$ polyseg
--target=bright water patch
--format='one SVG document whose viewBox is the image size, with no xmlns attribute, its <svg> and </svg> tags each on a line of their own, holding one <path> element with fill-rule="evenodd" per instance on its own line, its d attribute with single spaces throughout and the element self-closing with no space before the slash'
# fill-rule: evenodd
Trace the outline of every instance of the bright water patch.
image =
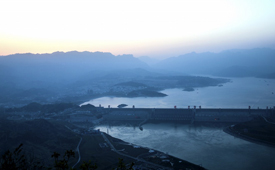
<svg viewBox="0 0 275 170">
<path fill-rule="evenodd" d="M 275 153 L 275 148 L 267 147 L 242 140 L 234 137 L 223 132 L 221 128 L 217 128 L 201 126 L 194 127 L 194 126 L 175 124 L 145 124 L 141 132 L 139 128 L 120 126 L 98 126 L 102 131 L 107 132 L 114 137 L 119 138 L 125 141 L 164 152 L 196 164 L 200 164 L 205 167 L 211 170 L 227 170 L 238 169 L 245 170 L 274 169 L 275 165 L 274 157 Z M 231 82 L 225 84 L 221 87 L 213 87 L 197 88 L 191 92 L 182 91 L 182 89 L 167 89 L 161 92 L 169 95 L 165 97 L 147 98 L 143 97 L 135 98 L 104 97 L 92 100 L 85 103 L 90 103 L 97 106 L 100 104 L 106 107 L 110 106 L 115 107 L 120 104 L 124 103 L 131 107 L 134 105 L 139 108 L 143 107 L 148 108 L 173 108 L 175 104 L 179 108 L 187 108 L 188 104 L 192 107 L 201 105 L 204 108 L 248 108 L 249 104 L 253 108 L 266 108 L 266 106 L 273 107 L 275 104 L 275 80 L 252 78 L 233 78 Z"/>
<path fill-rule="evenodd" d="M 160 92 L 167 94 L 169 96 L 163 97 L 141 97 L 133 98 L 111 97 L 103 97 L 88 101 L 83 104 L 89 103 L 97 106 L 100 104 L 105 107 L 109 105 L 114 108 L 121 104 L 126 104 L 130 107 L 134 106 L 140 108 L 173 108 L 175 105 L 179 108 L 186 108 L 189 106 L 201 106 L 204 108 L 248 108 L 249 105 L 253 108 L 266 108 L 266 106 L 271 107 L 275 106 L 275 80 L 270 79 L 248 78 L 232 78 L 230 83 L 226 83 L 221 87 L 215 86 L 213 87 L 195 88 L 195 91 L 190 92 L 184 91 L 181 89 L 167 89 Z"/>
<path fill-rule="evenodd" d="M 196 164 L 199 164 L 208 169 L 213 170 L 230 170 L 234 169 L 249 170 L 270 169 L 274 169 L 275 165 L 274 157 L 275 153 L 275 148 L 273 148 L 256 144 L 240 139 L 234 137 L 223 132 L 222 128 L 218 128 L 201 126 L 196 126 L 177 124 L 146 124 L 142 126 L 144 131 L 140 131 L 139 128 L 120 126 L 96 126 L 102 131 L 107 132 L 114 137 L 119 138 L 127 142 L 161 151 Z"/>
</svg>

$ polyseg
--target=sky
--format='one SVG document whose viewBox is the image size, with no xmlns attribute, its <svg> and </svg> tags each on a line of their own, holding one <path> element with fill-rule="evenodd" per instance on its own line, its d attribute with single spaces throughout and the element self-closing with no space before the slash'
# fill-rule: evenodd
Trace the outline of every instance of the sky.
<svg viewBox="0 0 275 170">
<path fill-rule="evenodd" d="M 275 48 L 275 0 L 178 0 L 127 0 L 123 1 L 109 0 L 24 0 L 0 0 L 0 55 L 5 55 L 17 53 L 51 53 L 57 51 L 94 51 L 110 52 L 115 55 L 126 54 L 132 54 L 136 57 L 143 56 L 147 56 L 161 59 L 176 56 L 190 52 L 218 52 L 229 49 L 234 49 L 238 48 L 247 49 L 260 47 Z"/>
</svg>

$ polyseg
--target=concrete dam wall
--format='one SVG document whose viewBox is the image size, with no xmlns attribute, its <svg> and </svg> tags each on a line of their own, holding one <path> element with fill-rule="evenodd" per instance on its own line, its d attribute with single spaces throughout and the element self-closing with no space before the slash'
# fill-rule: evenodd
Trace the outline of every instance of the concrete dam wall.
<svg viewBox="0 0 275 170">
<path fill-rule="evenodd" d="M 275 108 L 269 109 L 225 109 L 207 108 L 201 109 L 203 108 L 195 109 L 197 108 L 181 109 L 183 108 L 177 109 L 178 108 L 173 109 L 165 108 L 167 109 L 157 108 L 152 109 L 150 108 L 107 108 L 103 110 L 107 113 L 105 118 L 110 121 L 115 120 L 138 120 L 136 121 L 145 120 L 168 121 L 184 121 L 193 123 L 194 122 L 223 122 L 227 123 L 234 122 L 243 122 L 251 120 L 255 116 L 261 116 L 275 118 Z"/>
</svg>

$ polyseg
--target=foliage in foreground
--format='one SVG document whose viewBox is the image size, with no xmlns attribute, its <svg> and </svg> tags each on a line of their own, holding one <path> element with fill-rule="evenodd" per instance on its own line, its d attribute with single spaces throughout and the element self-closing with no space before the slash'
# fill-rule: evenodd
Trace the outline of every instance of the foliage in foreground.
<svg viewBox="0 0 275 170">
<path fill-rule="evenodd" d="M 40 164 L 40 162 L 35 162 L 34 159 L 27 158 L 22 152 L 22 148 L 23 144 L 20 144 L 13 152 L 9 151 L 9 150 L 4 153 L 1 158 L 0 165 L 0 170 L 45 170 L 43 169 L 52 170 L 76 170 L 76 168 L 70 167 L 68 163 L 70 159 L 70 158 L 75 157 L 75 153 L 71 150 L 67 150 L 64 154 L 62 158 L 60 158 L 61 155 L 55 151 L 51 157 L 54 158 L 54 163 L 53 167 L 46 167 Z M 85 162 L 87 161 L 83 161 L 79 168 L 81 170 L 95 170 L 98 168 L 96 164 L 92 164 L 92 162 L 91 161 Z M 114 169 L 121 170 L 132 170 L 134 165 L 134 163 L 131 164 L 129 168 L 127 168 L 123 160 L 124 159 L 119 158 L 118 166 Z"/>
</svg>

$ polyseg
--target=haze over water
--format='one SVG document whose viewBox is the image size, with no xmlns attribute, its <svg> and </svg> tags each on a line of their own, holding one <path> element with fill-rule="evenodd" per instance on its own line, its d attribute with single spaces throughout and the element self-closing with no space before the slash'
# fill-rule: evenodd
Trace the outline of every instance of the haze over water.
<svg viewBox="0 0 275 170">
<path fill-rule="evenodd" d="M 208 127 L 200 125 L 199 126 L 168 123 L 160 124 L 147 124 L 143 125 L 143 132 L 137 128 L 129 126 L 112 126 L 104 125 L 96 126 L 104 132 L 107 132 L 114 137 L 121 139 L 127 142 L 161 151 L 202 166 L 211 170 L 230 170 L 235 169 L 248 170 L 271 169 L 275 167 L 274 157 L 275 153 L 275 149 L 273 148 L 256 144 L 236 138 L 223 132 L 223 127 Z M 275 93 L 275 80 L 252 78 L 231 78 L 231 82 L 225 84 L 221 87 L 215 87 L 197 88 L 192 92 L 186 92 L 181 89 L 168 89 L 161 92 L 168 94 L 168 96 L 163 98 L 132 98 L 104 97 L 89 101 L 89 103 L 96 105 L 100 104 L 106 107 L 110 105 L 115 108 L 118 104 L 124 103 L 130 105 L 136 105 L 136 107 L 161 108 L 169 107 L 171 108 L 175 105 L 181 108 L 195 105 L 210 108 L 246 108 L 250 105 L 253 109 L 258 107 L 266 109 L 266 106 L 273 107 L 275 104 Z"/>
<path fill-rule="evenodd" d="M 258 169 L 267 170 L 274 169 L 275 165 L 274 158 L 275 152 L 275 148 L 273 148 L 256 144 L 236 138 L 223 132 L 222 127 L 212 127 L 177 124 L 168 123 L 164 124 L 147 124 L 143 125 L 143 131 L 140 131 L 138 127 L 112 126 L 102 125 L 95 127 L 104 132 L 108 131 L 111 136 L 121 139 L 127 142 L 161 151 L 196 164 L 201 165 L 206 168 L 212 170 L 260 170 Z"/>
<path fill-rule="evenodd" d="M 160 92 L 167 94 L 169 96 L 163 97 L 143 97 L 133 98 L 111 97 L 104 97 L 95 99 L 82 104 L 90 103 L 96 106 L 100 105 L 108 108 L 108 104 L 112 107 L 116 107 L 120 104 L 127 104 L 129 108 L 134 105 L 138 108 L 173 108 L 176 104 L 177 108 L 186 108 L 189 106 L 202 106 L 202 108 L 248 108 L 249 105 L 252 108 L 257 108 L 259 107 L 263 109 L 267 107 L 271 107 L 275 106 L 275 80 L 271 79 L 249 78 L 230 78 L 231 82 L 226 83 L 221 87 L 214 86 L 214 87 L 195 88 L 195 91 L 190 92 L 184 91 L 181 89 L 167 89 Z"/>
<path fill-rule="evenodd" d="M 67 1 L 61 0 L 50 1 L 46 0 L 27 1 L 9 0 L 0 0 L 0 18 L 1 22 L 0 33 L 0 106 L 5 108 L 23 105 L 34 102 L 46 104 L 60 102 L 74 101 L 93 93 L 97 95 L 108 91 L 111 85 L 137 78 L 137 74 L 130 69 L 142 69 L 147 76 L 156 75 L 145 70 L 159 70 L 192 74 L 207 74 L 225 76 L 228 70 L 231 76 L 274 76 L 275 19 L 274 0 L 253 1 L 249 0 L 222 0 L 216 1 L 194 0 L 190 1 L 168 0 L 157 1 L 153 0 L 142 1 L 138 0 L 117 1 L 103 0 L 71 0 Z M 274 157 L 275 153 L 274 149 L 237 139 L 223 132 L 222 128 L 194 127 L 186 125 L 162 124 L 158 125 L 146 124 L 142 132 L 138 128 L 119 126 L 114 127 L 102 126 L 97 127 L 106 132 L 108 127 L 110 135 L 129 142 L 159 150 L 211 169 L 274 169 L 275 165 Z M 143 108 L 184 108 L 196 106 L 207 108 L 261 108 L 271 107 L 275 106 L 275 80 L 252 78 L 231 78 L 232 82 L 227 83 L 220 87 L 214 87 L 196 88 L 193 92 L 182 91 L 182 89 L 166 89 L 160 92 L 169 95 L 165 97 L 139 97 L 135 98 L 103 97 L 86 102 L 97 106 L 116 107 L 120 104 L 126 104 L 130 107 Z M 138 59 L 149 56 L 156 65 L 149 66 Z M 127 70 L 129 78 L 122 74 L 120 69 Z M 253 49 L 239 51 L 238 49 Z"/>
</svg>

